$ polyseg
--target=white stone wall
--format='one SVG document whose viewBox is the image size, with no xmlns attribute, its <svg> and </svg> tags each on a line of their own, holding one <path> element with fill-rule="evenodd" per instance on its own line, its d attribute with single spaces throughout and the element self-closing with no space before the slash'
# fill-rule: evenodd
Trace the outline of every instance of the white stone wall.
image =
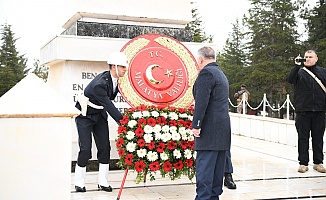
<svg viewBox="0 0 326 200">
<path fill-rule="evenodd" d="M 235 113 L 230 113 L 231 121 L 231 130 L 232 134 L 242 135 L 248 137 L 255 138 L 259 139 L 292 146 L 297 146 L 298 138 L 294 120 L 279 119 L 275 118 L 266 117 L 250 115 L 246 115 Z M 326 152 L 326 143 L 324 142 L 324 148 L 324 152 Z M 324 135 L 324 141 L 326 140 L 326 135 Z M 311 141 L 310 144 L 311 147 Z"/>
</svg>

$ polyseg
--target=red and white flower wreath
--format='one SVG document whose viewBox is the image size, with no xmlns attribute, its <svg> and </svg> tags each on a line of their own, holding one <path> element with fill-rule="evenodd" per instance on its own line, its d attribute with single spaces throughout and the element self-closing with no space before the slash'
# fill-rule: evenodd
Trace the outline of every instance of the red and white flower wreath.
<svg viewBox="0 0 326 200">
<path fill-rule="evenodd" d="M 194 150 L 194 137 L 191 128 L 193 112 L 193 108 L 186 109 L 170 107 L 166 108 L 162 108 L 150 106 L 141 105 L 135 108 L 131 108 L 126 111 L 122 119 L 118 128 L 118 136 L 116 139 L 116 146 L 118 151 L 119 159 L 117 165 L 123 169 L 131 169 L 137 171 L 136 184 L 146 180 L 148 173 L 151 181 L 155 180 L 154 175 L 159 171 L 162 177 L 168 176 L 172 181 L 184 175 L 188 176 L 189 180 L 192 180 L 195 174 L 195 163 L 196 153 Z"/>
</svg>

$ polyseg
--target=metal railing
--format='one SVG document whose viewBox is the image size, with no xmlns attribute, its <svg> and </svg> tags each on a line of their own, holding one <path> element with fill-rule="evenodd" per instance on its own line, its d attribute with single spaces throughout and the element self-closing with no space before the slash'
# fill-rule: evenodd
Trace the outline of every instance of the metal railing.
<svg viewBox="0 0 326 200">
<path fill-rule="evenodd" d="M 230 105 L 235 108 L 239 107 L 242 103 L 242 114 L 246 114 L 246 106 L 253 110 L 257 110 L 262 106 L 263 111 L 262 109 L 261 115 L 264 117 L 267 115 L 266 108 L 270 108 L 271 110 L 275 112 L 279 112 L 281 109 L 286 108 L 286 119 L 289 120 L 290 112 L 290 105 L 294 111 L 295 109 L 289 98 L 289 94 L 287 94 L 287 97 L 284 103 L 283 103 L 281 107 L 279 103 L 278 106 L 278 108 L 276 108 L 270 105 L 269 101 L 267 99 L 266 94 L 264 94 L 263 98 L 259 105 L 256 107 L 252 107 L 245 98 L 245 95 L 242 95 L 242 99 L 240 103 L 238 105 L 234 105 L 230 99 L 229 100 Z"/>
</svg>

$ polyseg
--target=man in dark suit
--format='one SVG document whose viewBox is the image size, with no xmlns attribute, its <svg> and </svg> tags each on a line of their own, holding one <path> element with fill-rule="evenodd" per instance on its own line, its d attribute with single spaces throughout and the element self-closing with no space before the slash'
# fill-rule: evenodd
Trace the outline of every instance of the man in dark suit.
<svg viewBox="0 0 326 200">
<path fill-rule="evenodd" d="M 222 193 L 223 181 L 225 167 L 226 155 L 226 151 L 230 150 L 231 136 L 231 132 L 229 110 L 228 103 L 229 87 L 228 80 L 216 62 L 215 51 L 210 47 L 203 47 L 198 50 L 198 56 L 197 61 L 200 71 L 193 88 L 193 94 L 195 101 L 195 107 L 192 125 L 195 138 L 195 145 L 194 149 L 197 151 L 196 164 L 196 200 L 217 200 Z"/>
<path fill-rule="evenodd" d="M 112 102 L 118 93 L 118 89 L 117 82 L 119 78 L 124 76 L 128 68 L 128 61 L 125 55 L 121 52 L 113 52 L 110 56 L 107 62 L 109 65 L 109 71 L 105 71 L 96 76 L 87 86 L 84 91 L 84 95 L 79 96 L 76 106 L 83 113 L 76 117 L 76 124 L 78 132 L 80 149 L 75 170 L 75 188 L 76 192 L 86 192 L 85 183 L 86 166 L 90 158 L 91 160 L 92 133 L 98 150 L 97 155 L 99 163 L 98 186 L 99 190 L 103 190 L 108 192 L 112 192 L 112 188 L 108 183 L 107 177 L 108 175 L 110 155 L 109 129 L 107 120 L 108 114 L 118 123 L 122 119 L 122 115 Z"/>
</svg>

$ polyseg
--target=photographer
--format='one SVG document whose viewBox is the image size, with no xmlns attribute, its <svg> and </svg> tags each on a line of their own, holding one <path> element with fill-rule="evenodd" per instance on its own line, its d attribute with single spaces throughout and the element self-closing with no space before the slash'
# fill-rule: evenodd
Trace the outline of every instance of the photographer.
<svg viewBox="0 0 326 200">
<path fill-rule="evenodd" d="M 305 52 L 304 59 L 299 56 L 295 59 L 295 65 L 286 78 L 287 82 L 294 84 L 294 105 L 296 114 L 295 123 L 298 135 L 298 154 L 299 165 L 298 172 L 303 173 L 308 172 L 309 154 L 309 139 L 311 134 L 312 139 L 313 161 L 314 164 L 313 169 L 324 174 L 326 170 L 323 165 L 323 161 L 324 157 L 323 152 L 323 139 L 325 128 L 326 90 L 324 86 L 326 83 L 326 69 L 320 67 L 316 65 L 318 59 L 317 54 L 314 50 L 309 50 Z"/>
</svg>

